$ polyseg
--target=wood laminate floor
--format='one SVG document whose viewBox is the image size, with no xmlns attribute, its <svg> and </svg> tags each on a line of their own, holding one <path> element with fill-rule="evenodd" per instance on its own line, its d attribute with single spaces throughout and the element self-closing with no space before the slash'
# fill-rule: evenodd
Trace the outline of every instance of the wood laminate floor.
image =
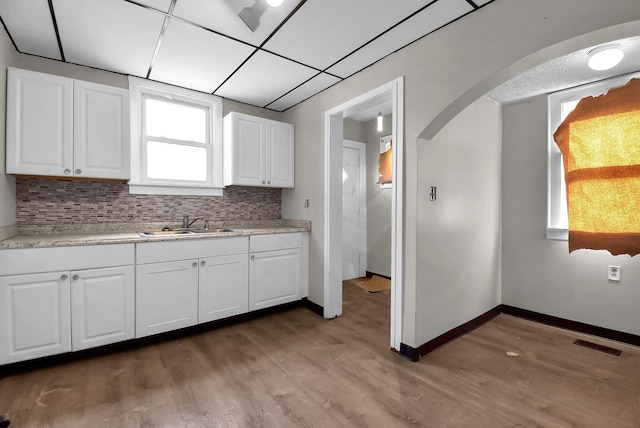
<svg viewBox="0 0 640 428">
<path fill-rule="evenodd" d="M 440 348 L 415 364 L 389 351 L 389 292 L 372 294 L 347 283 L 344 293 L 344 316 L 327 321 L 303 307 L 163 343 L 0 378 L 0 411 L 10 414 L 11 428 L 40 427 L 406 427 L 640 427 L 640 349 L 501 315 L 467 335 Z M 618 357 L 573 345 L 577 337 L 622 349 Z M 517 352 L 518 356 L 508 357 L 507 351 Z"/>
</svg>

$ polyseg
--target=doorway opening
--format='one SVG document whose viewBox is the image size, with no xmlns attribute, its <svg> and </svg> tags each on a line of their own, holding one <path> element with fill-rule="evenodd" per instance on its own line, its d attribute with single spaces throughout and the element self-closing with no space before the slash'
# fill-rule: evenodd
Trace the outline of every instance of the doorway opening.
<svg viewBox="0 0 640 428">
<path fill-rule="evenodd" d="M 399 350 L 402 337 L 403 255 L 403 164 L 404 123 L 403 106 L 403 78 L 401 77 L 325 112 L 325 201 L 324 224 L 324 318 L 333 318 L 342 315 L 343 211 L 342 173 L 343 169 L 343 144 L 344 134 L 343 127 L 344 117 L 348 117 L 355 112 L 378 107 L 387 100 L 391 100 L 392 128 L 390 133 L 394 141 L 392 162 L 391 243 L 391 284 L 390 345 L 392 349 Z"/>
</svg>

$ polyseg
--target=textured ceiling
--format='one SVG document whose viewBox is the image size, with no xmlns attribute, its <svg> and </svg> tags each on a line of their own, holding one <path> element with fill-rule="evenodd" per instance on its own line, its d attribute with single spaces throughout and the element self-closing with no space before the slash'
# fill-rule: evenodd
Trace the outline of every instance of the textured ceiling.
<svg viewBox="0 0 640 428">
<path fill-rule="evenodd" d="M 639 71 L 640 67 L 640 37 L 634 37 L 611 42 L 619 46 L 624 52 L 623 60 L 616 66 L 609 70 L 603 71 L 595 71 L 588 68 L 587 64 L 589 53 L 594 47 L 581 50 L 540 65 L 508 81 L 488 93 L 489 97 L 502 104 L 507 104 L 519 101 L 534 96 L 556 92 L 565 89 Z"/>
<path fill-rule="evenodd" d="M 1 0 L 0 18 L 17 51 L 24 53 L 150 79 L 217 95 L 256 106 L 283 111 L 365 68 L 409 44 L 491 3 L 485 0 L 287 0 L 278 8 L 267 7 L 265 0 Z M 254 7 L 265 11 L 260 18 L 260 26 L 253 32 L 239 17 L 241 10 Z"/>
</svg>

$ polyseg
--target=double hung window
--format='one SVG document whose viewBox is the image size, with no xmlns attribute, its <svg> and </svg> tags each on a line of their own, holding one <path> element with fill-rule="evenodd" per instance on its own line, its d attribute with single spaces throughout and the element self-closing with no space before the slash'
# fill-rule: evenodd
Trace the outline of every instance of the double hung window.
<svg viewBox="0 0 640 428">
<path fill-rule="evenodd" d="M 612 88 L 624 85 L 633 77 L 640 77 L 640 73 L 622 76 L 553 93 L 548 96 L 548 153 L 548 182 L 547 239 L 568 240 L 568 219 L 563 161 L 560 151 L 554 140 L 553 135 L 563 121 L 574 109 L 582 98 L 590 96 L 597 96 L 605 93 Z"/>
<path fill-rule="evenodd" d="M 131 77 L 130 82 L 132 121 L 132 170 L 129 193 L 158 194 L 205 195 L 222 195 L 222 104 L 218 97 Z"/>
</svg>

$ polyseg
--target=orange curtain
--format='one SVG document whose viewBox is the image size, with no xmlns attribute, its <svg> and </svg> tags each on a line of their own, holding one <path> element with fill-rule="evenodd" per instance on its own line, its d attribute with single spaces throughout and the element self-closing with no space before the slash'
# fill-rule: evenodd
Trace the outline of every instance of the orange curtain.
<svg viewBox="0 0 640 428">
<path fill-rule="evenodd" d="M 633 256 L 640 253 L 640 79 L 633 79 L 624 86 L 612 89 L 606 94 L 582 99 L 553 135 L 563 157 L 566 184 L 569 224 L 569 252 L 580 249 L 608 250 L 612 255 L 627 254 Z"/>
<path fill-rule="evenodd" d="M 378 179 L 377 184 L 385 184 L 392 183 L 392 146 L 385 152 L 380 154 L 379 161 L 379 173 L 380 175 Z"/>
</svg>

